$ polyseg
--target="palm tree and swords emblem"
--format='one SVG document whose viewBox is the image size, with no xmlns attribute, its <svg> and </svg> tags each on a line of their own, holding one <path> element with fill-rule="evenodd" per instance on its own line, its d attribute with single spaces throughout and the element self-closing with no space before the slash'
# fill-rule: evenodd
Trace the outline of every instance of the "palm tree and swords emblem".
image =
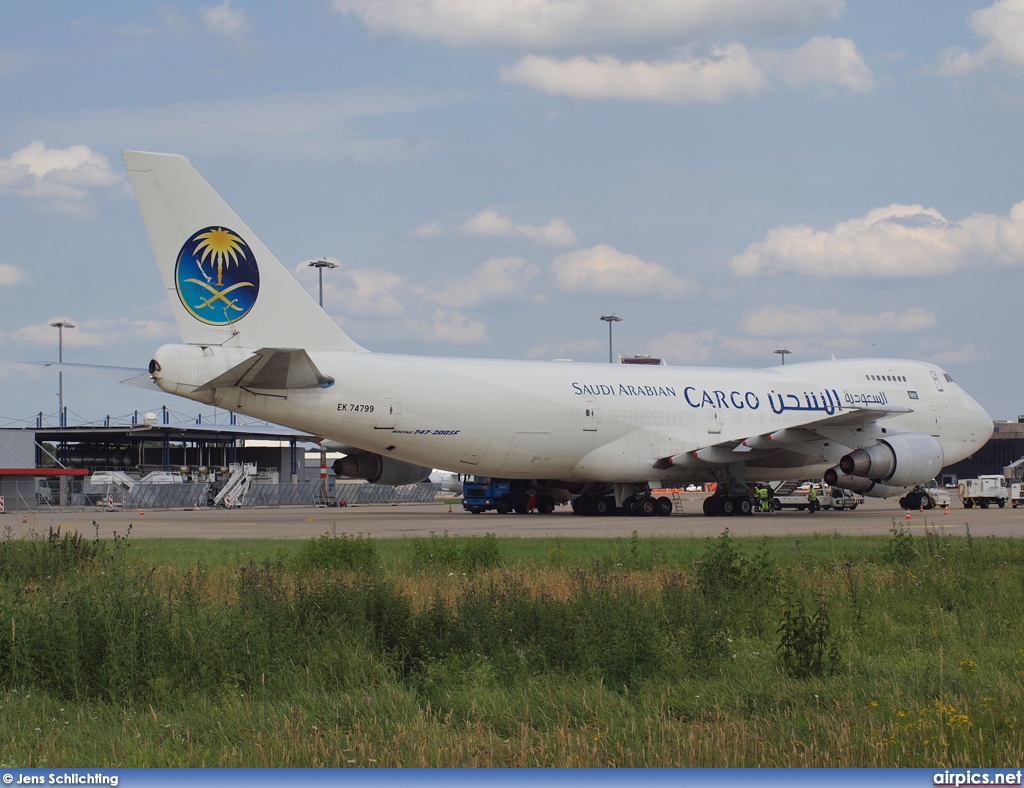
<svg viewBox="0 0 1024 788">
<path fill-rule="evenodd" d="M 227 228 L 217 226 L 202 229 L 192 235 L 181 248 L 176 265 L 175 278 L 179 298 L 189 313 L 201 321 L 213 325 L 227 325 L 245 316 L 255 303 L 259 288 L 259 271 L 252 251 L 240 236 Z"/>
</svg>

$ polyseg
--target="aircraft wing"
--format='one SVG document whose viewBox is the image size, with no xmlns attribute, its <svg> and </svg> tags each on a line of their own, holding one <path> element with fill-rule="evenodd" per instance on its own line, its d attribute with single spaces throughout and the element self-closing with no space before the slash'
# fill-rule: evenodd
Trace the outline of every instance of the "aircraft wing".
<svg viewBox="0 0 1024 788">
<path fill-rule="evenodd" d="M 244 361 L 202 385 L 195 391 L 206 391 L 222 388 L 238 387 L 246 389 L 277 390 L 315 388 L 326 388 L 334 383 L 334 379 L 321 374 L 305 350 L 286 348 L 262 348 Z"/>
<path fill-rule="evenodd" d="M 913 411 L 909 408 L 879 404 L 849 409 L 842 412 L 821 418 L 811 418 L 806 422 L 771 432 L 742 438 L 735 436 L 701 446 L 695 450 L 660 460 L 655 464 L 656 468 L 724 466 L 759 459 L 775 451 L 786 450 L 799 453 L 801 445 L 835 438 L 827 432 L 833 428 L 848 429 L 869 425 L 879 420 Z"/>
<path fill-rule="evenodd" d="M 36 366 L 51 367 L 74 374 L 108 380 L 136 387 L 160 391 L 160 389 L 152 379 L 147 369 L 139 368 L 128 368 L 109 366 L 53 362 L 21 362 Z"/>
</svg>

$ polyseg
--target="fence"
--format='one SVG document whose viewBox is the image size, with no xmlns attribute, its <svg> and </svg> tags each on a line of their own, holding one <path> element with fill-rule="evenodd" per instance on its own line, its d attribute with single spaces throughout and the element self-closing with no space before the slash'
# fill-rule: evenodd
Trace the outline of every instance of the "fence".
<svg viewBox="0 0 1024 788">
<path fill-rule="evenodd" d="M 304 484 L 275 483 L 253 483 L 241 502 L 241 506 L 308 506 L 313 504 L 320 487 L 320 481 L 312 481 Z"/>
<path fill-rule="evenodd" d="M 336 505 L 342 500 L 349 504 L 380 504 L 433 502 L 441 488 L 440 484 L 423 483 L 394 487 L 389 485 L 340 483 L 333 486 L 330 492 L 331 502 Z"/>
<path fill-rule="evenodd" d="M 211 485 L 207 483 L 187 483 L 165 484 L 140 483 L 135 485 L 129 493 L 124 506 L 128 508 L 152 509 L 173 508 L 187 508 L 206 507 L 209 489 Z"/>
</svg>

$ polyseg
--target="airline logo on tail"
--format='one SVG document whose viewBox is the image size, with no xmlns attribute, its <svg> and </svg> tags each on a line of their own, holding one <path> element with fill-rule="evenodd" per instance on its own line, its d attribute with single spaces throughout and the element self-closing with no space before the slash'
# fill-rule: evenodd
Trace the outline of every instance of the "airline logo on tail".
<svg viewBox="0 0 1024 788">
<path fill-rule="evenodd" d="M 196 232 L 183 245 L 178 255 L 175 271 L 175 283 L 179 298 L 186 309 L 196 319 L 208 324 L 218 326 L 230 324 L 244 317 L 253 307 L 259 294 L 260 280 L 257 263 L 250 247 L 238 234 L 224 227 L 210 226 Z"/>
</svg>

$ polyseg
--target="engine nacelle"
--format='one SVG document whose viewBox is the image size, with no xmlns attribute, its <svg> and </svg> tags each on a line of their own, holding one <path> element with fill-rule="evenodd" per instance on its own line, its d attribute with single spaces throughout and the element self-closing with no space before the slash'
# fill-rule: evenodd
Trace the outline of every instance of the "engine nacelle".
<svg viewBox="0 0 1024 788">
<path fill-rule="evenodd" d="M 840 458 L 839 469 L 844 476 L 859 477 L 876 482 L 882 482 L 894 488 L 908 487 L 930 480 L 938 474 L 944 464 L 944 452 L 938 441 L 932 436 L 919 433 L 901 433 L 883 438 L 876 444 L 850 453 Z"/>
<path fill-rule="evenodd" d="M 365 479 L 371 483 L 396 486 L 419 483 L 429 478 L 432 469 L 369 452 L 355 452 L 335 461 L 332 467 L 336 475 Z"/>
<path fill-rule="evenodd" d="M 871 497 L 886 498 L 902 493 L 906 488 L 898 487 L 878 483 L 864 477 L 846 475 L 841 472 L 841 468 L 837 467 L 826 470 L 823 478 L 828 485 L 845 489 Z"/>
</svg>

